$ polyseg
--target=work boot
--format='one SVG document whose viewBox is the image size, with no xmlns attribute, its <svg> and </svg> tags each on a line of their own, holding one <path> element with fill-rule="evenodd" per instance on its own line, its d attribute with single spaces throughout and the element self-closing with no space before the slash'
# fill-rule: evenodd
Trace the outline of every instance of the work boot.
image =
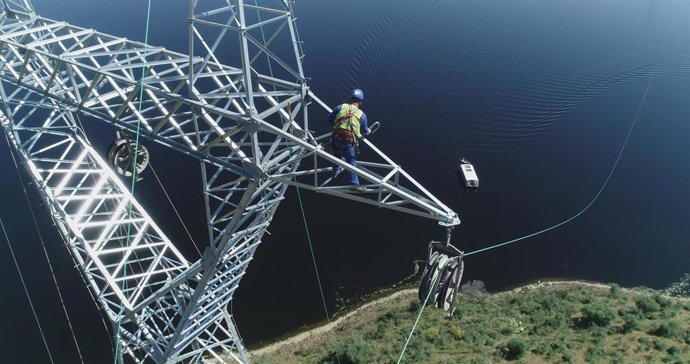
<svg viewBox="0 0 690 364">
<path fill-rule="evenodd" d="M 332 176 L 331 176 L 334 181 L 338 176 L 342 170 L 340 167 L 333 167 L 332 172 Z"/>
<path fill-rule="evenodd" d="M 357 185 L 350 186 L 354 192 L 367 192 L 367 188 L 363 186 Z"/>
</svg>

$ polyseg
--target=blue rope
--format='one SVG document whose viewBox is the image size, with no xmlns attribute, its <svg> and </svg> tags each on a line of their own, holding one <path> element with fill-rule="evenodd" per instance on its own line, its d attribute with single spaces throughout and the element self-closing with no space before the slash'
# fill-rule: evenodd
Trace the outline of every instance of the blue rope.
<svg viewBox="0 0 690 364">
<path fill-rule="evenodd" d="M 140 113 L 142 109 L 143 93 L 144 89 L 143 85 L 146 69 L 146 58 L 150 25 L 151 5 L 151 0 L 148 0 L 147 9 L 147 15 L 145 31 L 143 62 L 141 69 L 141 76 L 139 82 L 140 89 L 138 106 L 138 110 Z M 134 197 L 136 179 L 137 175 L 137 164 L 140 136 L 141 118 L 137 118 L 137 125 L 135 142 L 133 166 L 133 172 L 131 185 L 132 197 Z M 117 332 L 115 337 L 116 343 L 116 350 L 114 359 L 114 363 L 118 364 L 118 358 L 122 355 L 120 345 L 121 323 L 124 307 L 123 303 L 121 301 L 118 317 Z M 130 246 L 131 238 L 131 221 L 127 227 L 127 234 L 126 247 Z M 123 275 L 122 290 L 124 290 L 126 285 L 127 265 L 124 263 L 123 270 Z M 132 213 L 132 204 L 129 205 L 128 217 L 131 217 Z"/>
<path fill-rule="evenodd" d="M 298 197 L 299 204 L 305 228 L 307 238 L 315 271 L 318 284 L 325 313 L 328 322 L 330 322 L 330 318 L 327 307 L 323 290 L 318 269 L 313 248 L 308 227 L 307 222 L 306 216 L 304 211 L 299 188 L 296 188 Z"/>
<path fill-rule="evenodd" d="M 314 267 L 319 288 L 324 309 L 326 316 L 328 322 L 330 322 L 330 318 L 327 307 L 320 277 L 313 247 L 305 214 L 301 197 L 300 189 L 296 187 L 298 198 L 299 204 L 307 238 L 310 250 L 312 260 Z M 269 55 L 266 52 L 267 63 L 269 68 L 269 72 L 272 78 L 273 76 L 272 63 Z M 260 28 L 263 42 L 266 47 L 266 40 L 264 30 L 262 25 Z M 257 8 L 257 18 L 260 23 L 261 21 L 261 16 L 259 11 Z M 258 8 L 258 2 L 255 0 L 255 4 Z M 274 90 L 276 90 L 276 86 L 274 85 Z"/>
</svg>

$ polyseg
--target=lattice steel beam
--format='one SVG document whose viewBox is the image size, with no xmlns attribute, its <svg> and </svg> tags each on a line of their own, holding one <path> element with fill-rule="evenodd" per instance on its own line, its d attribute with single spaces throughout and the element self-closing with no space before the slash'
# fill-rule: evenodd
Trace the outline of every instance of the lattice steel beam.
<svg viewBox="0 0 690 364">
<path fill-rule="evenodd" d="M 290 1 L 264 0 L 250 5 L 241 0 L 190 0 L 189 51 L 186 55 L 36 16 L 28 0 L 0 0 L 3 10 L 0 20 L 0 90 L 2 127 L 26 165 L 72 253 L 114 325 L 122 325 L 118 343 L 134 361 L 173 362 L 225 359 L 246 362 L 246 353 L 227 307 L 288 186 L 292 185 L 432 219 L 448 227 L 460 223 L 457 216 L 368 140 L 363 142 L 373 157 L 354 167 L 326 152 L 321 142 L 329 135 L 315 136 L 309 130 L 309 104 L 315 101 L 327 111 L 331 109 L 308 89 L 302 67 L 303 54 Z M 88 141 L 75 118 L 77 113 L 87 114 L 123 130 L 134 132 L 140 128 L 142 136 L 200 160 L 210 242 L 201 259 L 189 263 L 168 239 Z M 367 191 L 359 192 L 333 182 L 331 165 L 337 165 L 360 176 Z M 227 49 L 239 50 L 228 56 Z"/>
</svg>

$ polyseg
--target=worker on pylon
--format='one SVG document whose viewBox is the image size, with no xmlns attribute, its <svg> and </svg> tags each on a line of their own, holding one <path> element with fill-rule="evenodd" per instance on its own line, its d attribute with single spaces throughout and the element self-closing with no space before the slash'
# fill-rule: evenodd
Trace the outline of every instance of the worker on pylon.
<svg viewBox="0 0 690 364">
<path fill-rule="evenodd" d="M 337 157 L 343 159 L 353 166 L 357 166 L 356 157 L 359 151 L 359 139 L 370 134 L 365 113 L 360 108 L 364 99 L 364 92 L 360 89 L 354 89 L 351 94 L 349 102 L 337 106 L 330 114 L 328 120 L 333 129 L 331 140 L 331 144 L 333 148 L 333 154 Z M 350 171 L 350 183 L 357 191 L 364 191 L 364 187 L 360 187 L 358 176 L 354 173 Z M 341 169 L 339 165 L 334 165 L 333 170 L 334 176 L 337 176 Z"/>
</svg>

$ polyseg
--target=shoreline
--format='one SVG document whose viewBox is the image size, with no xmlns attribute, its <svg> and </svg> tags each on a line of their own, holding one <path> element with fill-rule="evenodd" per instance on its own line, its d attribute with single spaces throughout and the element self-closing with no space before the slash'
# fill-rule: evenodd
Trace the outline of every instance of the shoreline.
<svg viewBox="0 0 690 364">
<path fill-rule="evenodd" d="M 299 344 L 304 341 L 310 339 L 317 339 L 330 332 L 360 312 L 372 307 L 378 306 L 401 297 L 411 295 L 416 295 L 418 289 L 414 288 L 407 288 L 365 303 L 333 321 L 298 333 L 276 342 L 265 345 L 249 352 L 249 356 L 252 357 L 263 355 L 276 351 L 286 346 Z"/>
<path fill-rule="evenodd" d="M 348 321 L 363 311 L 406 296 L 416 296 L 417 292 L 417 288 L 407 288 L 365 303 L 333 321 L 304 331 L 299 332 L 293 335 L 250 351 L 248 353 L 250 357 L 255 357 L 271 353 L 286 347 L 295 345 L 299 345 L 308 340 L 319 340 L 334 329 Z M 529 283 L 522 286 L 504 291 L 487 294 L 492 295 L 519 294 L 528 292 L 540 288 L 557 285 L 562 286 L 572 285 L 585 286 L 597 289 L 610 289 L 612 285 L 601 283 L 589 282 L 582 280 L 540 280 L 535 283 Z"/>
</svg>

